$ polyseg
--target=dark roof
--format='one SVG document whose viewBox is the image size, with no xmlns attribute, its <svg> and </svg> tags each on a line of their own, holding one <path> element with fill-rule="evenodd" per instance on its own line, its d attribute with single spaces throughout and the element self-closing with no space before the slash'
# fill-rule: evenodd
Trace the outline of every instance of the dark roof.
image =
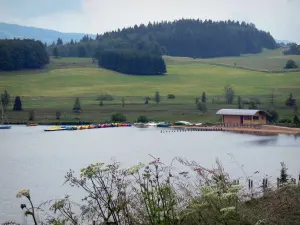
<svg viewBox="0 0 300 225">
<path fill-rule="evenodd" d="M 262 110 L 246 109 L 221 109 L 215 114 L 220 115 L 231 115 L 248 116 L 253 116 L 258 112 L 260 112 L 270 116 L 270 114 L 269 113 Z"/>
</svg>

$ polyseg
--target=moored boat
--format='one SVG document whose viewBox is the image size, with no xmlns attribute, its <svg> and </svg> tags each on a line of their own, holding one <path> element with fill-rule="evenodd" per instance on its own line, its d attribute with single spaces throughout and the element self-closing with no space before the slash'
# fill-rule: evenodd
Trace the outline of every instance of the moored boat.
<svg viewBox="0 0 300 225">
<path fill-rule="evenodd" d="M 52 131 L 62 131 L 66 130 L 66 128 L 61 126 L 53 126 L 49 128 L 44 130 L 45 131 L 49 131 L 47 132 Z"/>
<path fill-rule="evenodd" d="M 26 125 L 31 127 L 32 126 L 37 126 L 37 124 L 28 124 Z"/>
<path fill-rule="evenodd" d="M 0 129 L 10 129 L 12 127 L 9 125 L 0 125 Z"/>
<path fill-rule="evenodd" d="M 135 127 L 142 128 L 146 128 L 147 127 L 146 123 L 135 123 L 133 124 Z"/>
<path fill-rule="evenodd" d="M 174 123 L 174 125 L 179 126 L 181 125 L 186 126 L 192 126 L 193 124 L 187 121 L 178 121 Z"/>
<path fill-rule="evenodd" d="M 149 127 L 156 127 L 158 123 L 151 121 L 145 124 L 145 125 Z"/>
<path fill-rule="evenodd" d="M 173 124 L 166 122 L 159 122 L 157 125 L 157 127 L 169 127 Z"/>
</svg>

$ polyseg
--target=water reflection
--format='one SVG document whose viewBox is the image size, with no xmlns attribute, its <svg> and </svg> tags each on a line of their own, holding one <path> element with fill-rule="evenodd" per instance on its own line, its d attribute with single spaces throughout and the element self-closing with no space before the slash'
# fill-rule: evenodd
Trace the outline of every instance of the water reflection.
<svg viewBox="0 0 300 225">
<path fill-rule="evenodd" d="M 278 141 L 278 134 L 277 136 L 267 137 L 260 139 L 258 139 L 245 142 L 248 143 L 252 145 L 267 146 L 276 145 Z"/>
<path fill-rule="evenodd" d="M 55 198 L 60 198 L 67 194 L 71 194 L 75 202 L 80 202 L 82 195 L 76 190 L 66 185 L 62 186 L 66 173 L 71 169 L 77 172 L 91 163 L 100 162 L 108 162 L 112 157 L 121 162 L 122 167 L 126 168 L 141 162 L 149 162 L 149 154 L 162 160 L 167 165 L 176 156 L 194 160 L 203 167 L 212 168 L 216 158 L 220 159 L 226 171 L 234 178 L 243 177 L 255 173 L 255 181 L 264 178 L 266 174 L 276 179 L 280 168 L 279 163 L 284 161 L 288 165 L 290 174 L 295 177 L 299 174 L 300 167 L 298 161 L 300 157 L 300 138 L 286 135 L 272 136 L 259 136 L 222 132 L 169 132 L 161 133 L 161 129 L 151 128 L 147 129 L 127 128 L 94 129 L 81 131 L 67 132 L 44 132 L 45 127 L 40 126 L 28 128 L 24 126 L 15 126 L 7 132 L 0 132 L 0 223 L 9 220 L 22 221 L 23 215 L 20 208 L 21 200 L 15 198 L 16 191 L 26 187 L 32 192 L 36 204 Z M 228 153 L 234 156 L 234 162 L 228 158 Z"/>
</svg>

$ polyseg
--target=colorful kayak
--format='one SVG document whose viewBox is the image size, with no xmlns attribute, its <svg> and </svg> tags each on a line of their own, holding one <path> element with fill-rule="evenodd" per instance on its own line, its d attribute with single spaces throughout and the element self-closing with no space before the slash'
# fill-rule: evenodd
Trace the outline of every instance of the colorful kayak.
<svg viewBox="0 0 300 225">
<path fill-rule="evenodd" d="M 37 126 L 37 124 L 27 124 L 27 126 Z"/>
<path fill-rule="evenodd" d="M 102 124 L 94 125 L 96 124 L 86 125 L 69 125 L 55 126 L 48 128 L 50 129 L 46 129 L 43 131 L 60 131 L 65 130 L 69 131 L 80 130 L 91 129 L 102 128 L 119 127 L 130 127 L 133 125 L 129 124 L 113 123 L 105 123 L 107 124 Z"/>
<path fill-rule="evenodd" d="M 10 129 L 12 127 L 9 125 L 0 125 L 0 129 Z"/>
<path fill-rule="evenodd" d="M 46 131 L 63 131 L 67 129 L 60 126 L 54 126 L 52 127 L 51 127 L 47 129 L 43 130 Z"/>
</svg>

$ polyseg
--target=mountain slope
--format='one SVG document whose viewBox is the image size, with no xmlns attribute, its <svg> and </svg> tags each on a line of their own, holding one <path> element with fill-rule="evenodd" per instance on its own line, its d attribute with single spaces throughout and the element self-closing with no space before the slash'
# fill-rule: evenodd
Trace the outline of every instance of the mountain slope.
<svg viewBox="0 0 300 225">
<path fill-rule="evenodd" d="M 32 27 L 20 26 L 21 25 L 2 23 L 0 21 L 0 39 L 4 39 L 21 38 L 21 39 L 26 38 L 39 40 L 48 44 L 51 44 L 54 40 L 55 42 L 58 38 L 62 38 L 63 42 L 67 42 L 71 41 L 71 39 L 78 41 L 86 34 L 80 33 L 64 33 L 52 30 L 45 29 Z M 89 33 L 89 36 L 94 38 L 96 36 L 94 35 L 90 35 Z"/>
</svg>

